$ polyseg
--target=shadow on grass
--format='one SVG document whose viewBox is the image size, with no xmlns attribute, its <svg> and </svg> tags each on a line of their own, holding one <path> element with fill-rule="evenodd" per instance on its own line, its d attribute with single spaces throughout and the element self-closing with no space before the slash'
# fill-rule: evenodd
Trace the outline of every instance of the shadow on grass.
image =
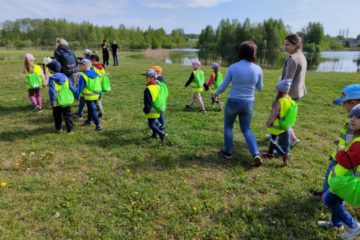
<svg viewBox="0 0 360 240">
<path fill-rule="evenodd" d="M 334 232 L 324 230 L 317 227 L 316 222 L 320 217 L 322 206 L 321 202 L 304 196 L 295 196 L 290 193 L 286 194 L 283 194 L 273 201 L 266 203 L 265 207 L 255 206 L 250 209 L 244 208 L 241 204 L 237 208 L 227 209 L 221 209 L 210 215 L 214 223 L 227 226 L 235 231 L 240 231 L 237 229 L 246 229 L 245 234 L 241 232 L 236 233 L 240 235 L 240 239 L 333 239 L 334 235 Z"/>
<path fill-rule="evenodd" d="M 27 104 L 28 105 L 22 105 L 10 106 L 6 106 L 0 105 L 0 110 L 1 114 L 9 114 L 21 112 L 30 112 L 34 109 L 33 108 L 31 105 Z"/>
<path fill-rule="evenodd" d="M 25 139 L 29 138 L 43 134 L 47 134 L 53 132 L 53 128 L 51 127 L 42 127 L 38 128 L 30 130 L 22 130 L 20 129 L 5 131 L 0 132 L 0 141 L 9 142 L 13 142 L 20 139 Z"/>
</svg>

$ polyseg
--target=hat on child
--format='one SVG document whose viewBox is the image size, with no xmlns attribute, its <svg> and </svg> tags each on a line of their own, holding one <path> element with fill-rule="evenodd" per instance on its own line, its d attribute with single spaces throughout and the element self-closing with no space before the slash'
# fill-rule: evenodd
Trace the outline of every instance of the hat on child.
<svg viewBox="0 0 360 240">
<path fill-rule="evenodd" d="M 54 60 L 50 57 L 44 57 L 43 59 L 43 63 L 46 65 L 52 62 Z"/>
<path fill-rule="evenodd" d="M 333 102 L 333 104 L 340 104 L 345 102 L 349 100 L 360 100 L 360 84 L 353 84 L 346 86 L 342 91 L 342 97 L 334 99 Z"/>
<path fill-rule="evenodd" d="M 53 61 L 47 64 L 46 66 L 52 71 L 56 73 L 59 73 L 61 70 L 61 66 L 60 62 L 56 61 L 58 60 L 53 60 Z"/>
<path fill-rule="evenodd" d="M 26 53 L 24 57 L 26 59 L 29 61 L 35 60 L 35 57 L 30 53 Z"/>
<path fill-rule="evenodd" d="M 147 69 L 145 73 L 141 74 L 142 75 L 150 77 L 156 78 L 156 74 L 155 70 L 151 69 Z"/>
<path fill-rule="evenodd" d="M 89 49 L 85 49 L 83 53 L 85 54 L 83 55 L 88 55 L 92 54 L 92 51 Z"/>
<path fill-rule="evenodd" d="M 199 60 L 195 60 L 193 61 L 192 62 L 192 66 L 197 69 L 201 67 L 201 62 Z"/>
<path fill-rule="evenodd" d="M 213 63 L 212 65 L 212 69 L 219 69 L 219 64 L 217 63 Z"/>
<path fill-rule="evenodd" d="M 91 66 L 92 65 L 90 60 L 86 59 L 82 59 L 79 63 L 80 64 L 82 64 L 88 67 L 89 69 Z"/>
<path fill-rule="evenodd" d="M 94 60 L 98 62 L 100 61 L 100 57 L 98 55 L 94 54 L 92 54 L 91 56 L 90 54 L 90 58 L 89 56 L 90 60 L 93 60 L 94 62 Z"/>
<path fill-rule="evenodd" d="M 163 72 L 163 69 L 159 66 L 155 65 L 157 66 L 153 66 L 150 68 L 156 71 L 156 72 L 161 73 Z"/>
<path fill-rule="evenodd" d="M 360 104 L 357 104 L 357 105 L 353 107 L 349 114 L 350 117 L 360 118 Z"/>
<path fill-rule="evenodd" d="M 276 89 L 283 93 L 288 93 L 290 90 L 292 82 L 291 79 L 286 79 L 279 81 L 276 85 Z"/>
</svg>

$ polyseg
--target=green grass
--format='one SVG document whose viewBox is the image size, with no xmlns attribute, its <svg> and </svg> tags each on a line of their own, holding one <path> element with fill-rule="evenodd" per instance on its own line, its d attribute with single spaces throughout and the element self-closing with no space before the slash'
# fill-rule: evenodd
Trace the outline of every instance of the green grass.
<svg viewBox="0 0 360 240">
<path fill-rule="evenodd" d="M 332 143 L 347 116 L 341 106 L 333 106 L 331 102 L 347 84 L 360 82 L 360 74 L 321 73 L 309 72 L 307 76 L 308 96 L 301 102 L 298 121 L 295 129 L 301 142 L 292 152 L 290 167 L 283 167 L 280 160 L 267 161 L 261 168 L 251 168 L 251 159 L 237 122 L 235 129 L 235 160 L 227 161 L 219 158 L 217 152 L 223 145 L 223 113 L 211 111 L 204 114 L 184 110 L 184 105 L 191 100 L 191 90 L 184 85 L 191 71 L 189 67 L 163 64 L 133 57 L 134 53 L 121 53 L 119 68 L 108 67 L 113 86 L 111 94 L 104 97 L 105 118 L 102 122 L 105 131 L 96 133 L 93 127 L 83 127 L 80 122 L 75 122 L 75 135 L 52 133 L 53 122 L 46 88 L 43 93 L 46 109 L 41 113 L 33 113 L 28 101 L 24 77 L 21 73 L 22 59 L 0 61 L 0 181 L 7 181 L 7 187 L 0 187 L 0 239 L 335 239 L 337 232 L 320 229 L 316 226 L 316 220 L 330 218 L 328 210 L 318 201 L 308 196 L 308 189 L 320 188 L 330 152 L 334 147 Z M 143 96 L 145 81 L 141 73 L 153 64 L 163 65 L 170 92 L 166 117 L 170 142 L 165 145 L 149 138 L 150 132 L 142 112 Z M 268 148 L 264 140 L 266 132 L 265 121 L 269 113 L 274 95 L 274 87 L 281 70 L 264 71 L 265 86 L 263 91 L 257 94 L 252 126 L 262 151 Z M 52 52 L 35 52 L 35 56 L 40 59 Z M 349 207 L 350 211 L 360 219 L 360 210 Z M 206 105 L 211 102 L 208 93 L 203 93 Z M 10 56 L 21 56 L 24 52 L 12 51 Z M 203 67 L 208 77 L 210 67 Z M 0 55 L 10 54 L 2 50 Z"/>
</svg>

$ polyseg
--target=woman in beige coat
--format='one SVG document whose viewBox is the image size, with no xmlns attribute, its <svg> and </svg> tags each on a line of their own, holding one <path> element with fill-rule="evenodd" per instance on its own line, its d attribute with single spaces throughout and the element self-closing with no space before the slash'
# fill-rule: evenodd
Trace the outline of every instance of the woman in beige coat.
<svg viewBox="0 0 360 240">
<path fill-rule="evenodd" d="M 281 79 L 291 79 L 292 83 L 289 94 L 294 101 L 299 102 L 303 96 L 307 94 L 306 90 L 305 81 L 305 77 L 307 69 L 307 62 L 305 57 L 302 51 L 302 41 L 300 37 L 296 34 L 290 34 L 285 37 L 284 46 L 285 50 L 289 55 L 285 62 L 282 70 Z M 294 132 L 292 128 L 290 128 L 290 146 L 295 146 L 299 141 Z"/>
</svg>

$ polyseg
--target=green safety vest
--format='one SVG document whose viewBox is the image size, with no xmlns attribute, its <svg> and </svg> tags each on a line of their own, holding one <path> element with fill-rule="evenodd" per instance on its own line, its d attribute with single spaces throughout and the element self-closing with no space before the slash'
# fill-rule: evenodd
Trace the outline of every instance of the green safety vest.
<svg viewBox="0 0 360 240">
<path fill-rule="evenodd" d="M 153 106 L 156 100 L 157 100 L 160 89 L 160 86 L 158 85 L 150 85 L 146 87 L 150 90 L 148 91 L 150 91 L 153 103 Z M 151 109 L 149 113 L 144 115 L 148 118 L 155 119 L 156 119 L 160 117 L 160 113 L 154 108 L 154 106 Z"/>
<path fill-rule="evenodd" d="M 41 76 L 42 70 L 40 66 L 35 64 L 34 67 L 33 72 L 31 73 L 27 71 L 26 70 L 27 85 L 28 89 L 41 88 L 42 86 L 42 80 Z"/>
<path fill-rule="evenodd" d="M 201 70 L 195 70 L 194 72 L 193 70 L 194 78 L 194 79 L 192 83 L 192 91 L 195 92 L 202 92 L 203 90 L 203 85 L 205 81 L 205 79 L 204 72 Z"/>
<path fill-rule="evenodd" d="M 339 143 L 336 150 L 334 150 L 331 154 L 332 159 L 334 159 L 335 161 L 336 157 L 337 149 L 346 147 L 347 142 L 348 144 L 351 140 L 353 135 L 352 132 L 350 135 L 349 130 L 349 125 L 347 121 L 343 126 L 341 130 L 340 129 Z"/>
<path fill-rule="evenodd" d="M 280 128 L 280 119 L 285 117 L 286 114 L 292 104 L 297 104 L 290 98 L 281 98 L 279 99 L 280 105 L 280 111 L 279 115 L 275 120 L 272 126 L 273 127 L 271 127 L 267 129 L 269 133 L 275 135 L 279 135 L 286 131 L 286 130 Z"/>
<path fill-rule="evenodd" d="M 328 182 L 330 182 L 330 179 L 335 178 L 335 177 L 343 175 L 350 171 L 354 171 L 351 169 L 347 169 L 343 167 L 339 164 L 336 164 L 330 171 L 329 177 L 328 178 Z M 352 144 L 356 142 L 360 142 L 360 137 L 356 137 L 358 138 L 353 138 L 348 145 L 345 146 L 344 150 L 345 152 L 348 151 Z M 360 165 L 355 168 L 355 175 L 360 177 Z"/>
<path fill-rule="evenodd" d="M 212 85 L 210 87 L 211 93 L 214 94 L 215 94 L 215 93 L 217 89 L 221 84 L 223 81 L 223 74 L 220 72 L 218 72 L 216 80 L 215 78 L 216 74 L 213 72 L 212 74 L 214 81 Z"/>
<path fill-rule="evenodd" d="M 98 100 L 99 98 L 99 93 L 96 93 L 90 90 L 87 86 L 88 86 L 89 78 L 86 74 L 81 72 L 81 75 L 84 79 L 86 84 L 82 92 L 82 96 L 83 95 L 85 100 L 91 101 Z M 100 79 L 98 75 L 94 80 L 100 82 Z M 100 90 L 101 92 L 101 89 Z"/>
<path fill-rule="evenodd" d="M 61 84 L 57 84 L 54 80 L 54 85 L 56 93 L 56 97 L 55 99 L 54 106 L 60 106 L 64 107 L 69 106 L 73 103 L 74 99 L 74 96 L 72 91 L 70 90 L 69 83 L 68 79 L 67 79 L 64 84 L 60 85 Z M 59 98 L 60 99 L 61 99 L 60 101 L 64 101 L 59 103 Z"/>
</svg>

